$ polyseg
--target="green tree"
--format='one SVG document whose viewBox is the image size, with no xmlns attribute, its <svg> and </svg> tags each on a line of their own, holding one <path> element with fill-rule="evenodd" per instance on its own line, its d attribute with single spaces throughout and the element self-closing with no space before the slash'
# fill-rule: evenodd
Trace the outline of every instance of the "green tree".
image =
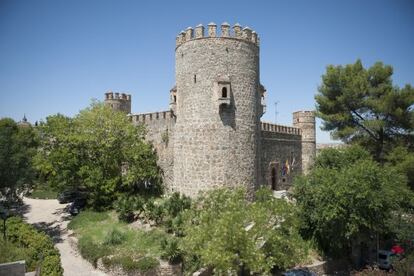
<svg viewBox="0 0 414 276">
<path fill-rule="evenodd" d="M 42 150 L 37 159 L 38 168 L 45 174 L 50 181 L 59 187 L 80 187 L 89 193 L 89 204 L 97 208 L 106 207 L 121 193 L 141 193 L 148 192 L 159 193 L 161 189 L 159 170 L 156 163 L 156 155 L 151 145 L 144 141 L 145 130 L 143 126 L 133 126 L 124 113 L 115 111 L 101 103 L 94 103 L 90 107 L 83 110 L 73 119 L 66 118 L 60 115 L 54 116 L 48 119 L 45 125 L 41 126 L 43 141 Z"/>
<path fill-rule="evenodd" d="M 226 189 L 219 189 L 208 193 L 200 198 L 193 204 L 193 208 L 184 212 L 184 237 L 181 245 L 184 255 L 186 269 L 191 271 L 190 265 L 195 262 L 196 264 L 193 270 L 201 266 L 214 268 L 216 274 L 256 273 L 263 274 L 269 273 L 272 268 L 278 268 L 283 269 L 294 265 L 307 257 L 307 246 L 300 236 L 298 230 L 298 222 L 294 205 L 280 199 L 272 198 L 270 190 L 260 190 L 256 202 L 251 202 L 246 199 L 246 192 L 241 189 L 232 190 Z"/>
<path fill-rule="evenodd" d="M 32 159 L 36 152 L 38 142 L 36 133 L 31 126 L 19 127 L 11 118 L 5 118 L 0 120 L 0 198 L 10 201 L 17 200 L 20 194 L 28 189 L 32 184 L 35 176 L 35 172 L 32 165 Z"/>
<path fill-rule="evenodd" d="M 414 90 L 410 85 L 400 88 L 394 85 L 392 81 L 393 68 L 380 62 L 375 63 L 372 67 L 365 69 L 359 59 L 355 64 L 349 64 L 345 66 L 328 66 L 326 72 L 322 77 L 322 83 L 319 88 L 319 92 L 315 97 L 317 104 L 318 115 L 323 121 L 322 129 L 331 131 L 333 137 L 348 143 L 359 143 L 369 150 L 377 160 L 382 162 L 387 151 L 397 143 L 413 147 L 414 113 L 412 107 L 414 103 Z"/>
<path fill-rule="evenodd" d="M 302 225 L 302 234 L 307 238 L 314 239 L 323 251 L 330 255 L 337 256 L 349 256 L 353 240 L 360 237 L 378 234 L 389 234 L 395 232 L 395 219 L 406 212 L 411 211 L 413 194 L 407 187 L 405 176 L 392 167 L 382 167 L 370 157 L 368 153 L 358 147 L 352 147 L 340 150 L 331 149 L 322 152 L 315 162 L 315 166 L 309 174 L 300 178 L 295 181 L 294 194 L 299 208 Z"/>
</svg>

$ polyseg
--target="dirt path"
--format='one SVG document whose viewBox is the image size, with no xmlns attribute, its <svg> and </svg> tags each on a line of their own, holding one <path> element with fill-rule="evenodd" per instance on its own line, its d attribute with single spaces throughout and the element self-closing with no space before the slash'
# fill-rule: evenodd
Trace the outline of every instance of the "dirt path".
<svg viewBox="0 0 414 276">
<path fill-rule="evenodd" d="M 44 200 L 24 198 L 24 203 L 27 205 L 28 209 L 24 215 L 28 223 L 34 224 L 36 227 L 41 228 L 50 234 L 54 241 L 56 246 L 60 252 L 62 265 L 64 269 L 64 276 L 105 276 L 106 274 L 93 268 L 93 266 L 87 261 L 82 258 L 71 244 L 74 240 L 70 236 L 73 231 L 66 229 L 70 219 L 69 215 L 66 211 L 67 204 L 59 204 L 57 200 Z"/>
</svg>

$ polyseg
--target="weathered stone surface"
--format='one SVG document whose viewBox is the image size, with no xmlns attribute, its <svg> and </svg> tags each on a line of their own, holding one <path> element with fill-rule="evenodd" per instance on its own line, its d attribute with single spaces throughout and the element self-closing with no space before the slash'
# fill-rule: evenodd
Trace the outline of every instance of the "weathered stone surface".
<svg viewBox="0 0 414 276">
<path fill-rule="evenodd" d="M 168 191 L 177 191 L 193 197 L 201 191 L 222 187 L 244 186 L 250 192 L 263 185 L 268 185 L 277 190 L 289 188 L 293 177 L 310 167 L 315 156 L 315 116 L 313 111 L 302 111 L 293 113 L 293 127 L 283 126 L 260 122 L 265 106 L 264 100 L 265 88 L 260 84 L 259 67 L 259 40 L 257 34 L 247 27 L 243 29 L 236 23 L 231 33 L 229 24 L 223 23 L 220 37 L 216 32 L 216 25 L 212 22 L 208 27 L 208 34 L 204 37 L 204 28 L 199 24 L 195 29 L 195 34 L 190 26 L 177 37 L 175 56 L 176 60 L 176 85 L 170 92 L 170 111 L 145 114 L 131 115 L 131 119 L 134 124 L 145 124 L 148 130 L 147 139 L 153 142 L 159 157 L 159 164 L 164 173 L 164 181 Z"/>
</svg>

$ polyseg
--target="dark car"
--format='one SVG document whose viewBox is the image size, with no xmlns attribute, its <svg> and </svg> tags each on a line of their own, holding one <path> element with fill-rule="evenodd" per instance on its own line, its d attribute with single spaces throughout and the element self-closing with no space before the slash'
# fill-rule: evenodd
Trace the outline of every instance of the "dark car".
<svg viewBox="0 0 414 276">
<path fill-rule="evenodd" d="M 284 276 L 317 276 L 317 274 L 311 271 L 310 271 L 306 268 L 302 268 L 298 269 L 292 269 L 281 274 Z"/>
<path fill-rule="evenodd" d="M 75 216 L 80 213 L 81 210 L 85 207 L 87 202 L 86 199 L 87 198 L 77 198 L 70 204 L 69 209 L 69 213 L 73 216 Z"/>
<path fill-rule="evenodd" d="M 65 191 L 59 194 L 57 200 L 58 198 L 58 202 L 61 204 L 72 202 L 74 201 L 77 196 L 78 198 L 78 193 L 77 191 L 73 191 L 67 190 L 69 191 Z"/>
</svg>

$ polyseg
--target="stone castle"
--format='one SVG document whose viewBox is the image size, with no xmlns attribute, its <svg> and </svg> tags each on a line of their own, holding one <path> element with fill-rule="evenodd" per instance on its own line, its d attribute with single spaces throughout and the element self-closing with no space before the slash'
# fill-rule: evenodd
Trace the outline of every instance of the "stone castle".
<svg viewBox="0 0 414 276">
<path fill-rule="evenodd" d="M 265 100 L 266 88 L 260 83 L 259 66 L 259 35 L 247 27 L 243 28 L 237 23 L 231 29 L 229 24 L 223 22 L 219 35 L 216 24 L 209 23 L 205 35 L 205 28 L 201 25 L 184 30 L 176 37 L 175 60 L 176 84 L 170 91 L 170 110 L 143 114 L 131 114 L 131 95 L 108 92 L 105 96 L 105 103 L 114 109 L 126 112 L 134 125 L 145 124 L 147 131 L 147 139 L 153 142 L 159 158 L 159 165 L 163 171 L 163 177 L 167 190 L 180 192 L 193 197 L 200 191 L 224 186 L 228 187 L 245 186 L 250 193 L 260 186 L 267 185 L 274 190 L 288 189 L 294 176 L 308 170 L 316 154 L 315 127 L 315 116 L 313 111 L 299 111 L 293 113 L 293 127 L 262 122 L 261 118 L 266 109 Z"/>
</svg>

